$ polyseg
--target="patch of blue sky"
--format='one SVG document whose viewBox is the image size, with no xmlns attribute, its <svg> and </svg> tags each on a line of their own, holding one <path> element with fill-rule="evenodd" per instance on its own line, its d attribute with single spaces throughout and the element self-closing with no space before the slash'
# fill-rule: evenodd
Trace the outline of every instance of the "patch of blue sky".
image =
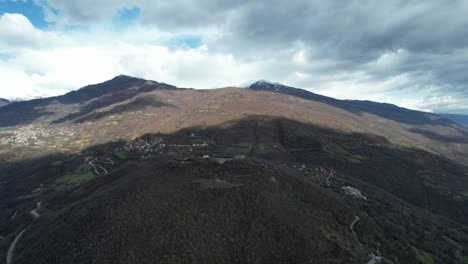
<svg viewBox="0 0 468 264">
<path fill-rule="evenodd" d="M 67 24 L 63 26 L 63 30 L 67 32 L 77 31 L 81 31 L 84 32 L 88 30 L 89 30 L 90 26 L 89 25 L 79 24 Z"/>
<path fill-rule="evenodd" d="M 171 46 L 179 47 L 194 48 L 200 47 L 203 43 L 203 41 L 201 37 L 200 36 L 192 35 L 183 35 L 174 38 L 170 40 L 168 44 Z"/>
<path fill-rule="evenodd" d="M 141 9 L 137 7 L 134 7 L 130 8 L 124 8 L 120 9 L 118 13 L 113 19 L 113 21 L 116 25 L 121 26 L 126 26 L 131 25 L 135 23 L 139 20 Z"/>
<path fill-rule="evenodd" d="M 7 61 L 11 58 L 14 56 L 10 53 L 8 53 L 0 52 L 0 60 Z"/>
<path fill-rule="evenodd" d="M 36 4 L 31 0 L 15 0 L 17 1 L 9 0 L 0 0 L 0 14 L 9 13 L 18 13 L 23 15 L 28 18 L 33 25 L 38 28 L 46 28 L 49 24 L 45 19 L 42 7 Z"/>
</svg>

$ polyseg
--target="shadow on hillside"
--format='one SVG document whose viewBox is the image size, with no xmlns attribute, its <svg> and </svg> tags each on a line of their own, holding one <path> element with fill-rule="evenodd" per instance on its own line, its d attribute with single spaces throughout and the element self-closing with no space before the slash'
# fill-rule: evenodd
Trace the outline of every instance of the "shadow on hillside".
<svg viewBox="0 0 468 264">
<path fill-rule="evenodd" d="M 41 109 L 39 109 L 53 101 L 49 98 L 47 99 L 37 99 L 28 101 L 20 102 L 15 102 L 7 105 L 0 108 L 0 127 L 6 127 L 11 126 L 24 125 L 29 124 L 41 118 L 54 114 L 53 112 L 48 111 Z"/>
<path fill-rule="evenodd" d="M 154 82 L 149 83 L 145 80 L 123 76 L 120 76 L 103 83 L 87 86 L 79 90 L 70 92 L 65 95 L 41 99 L 12 103 L 0 108 L 0 127 L 23 125 L 29 124 L 42 118 L 50 119 L 51 116 L 59 114 L 47 110 L 43 110 L 51 104 L 56 103 L 67 105 L 75 104 L 80 107 L 79 111 L 58 119 L 51 122 L 51 124 L 59 124 L 93 112 L 97 109 L 108 106 L 131 99 L 139 94 L 149 92 L 160 89 L 178 89 L 175 87 L 167 84 Z"/>
<path fill-rule="evenodd" d="M 147 135 L 143 137 L 149 141 L 153 138 L 163 137 L 168 142 L 183 144 L 189 144 L 195 134 L 198 141 L 205 140 L 218 146 L 217 151 L 221 153 L 236 146 L 250 146 L 249 157 L 270 160 L 277 162 L 295 162 L 318 166 L 331 167 L 344 174 L 377 186 L 412 204 L 446 216 L 452 219 L 463 223 L 468 221 L 468 200 L 460 201 L 457 197 L 463 194 L 468 186 L 468 177 L 464 174 L 468 168 L 461 165 L 422 150 L 393 145 L 385 138 L 377 135 L 358 133 L 348 133 L 285 119 L 274 119 L 266 117 L 250 117 L 239 121 L 231 122 L 216 127 L 184 129 L 170 135 Z M 451 194 L 447 194 L 447 190 L 451 190 Z"/>
<path fill-rule="evenodd" d="M 117 115 L 128 112 L 132 112 L 141 110 L 147 107 L 153 107 L 157 108 L 164 107 L 174 107 L 173 105 L 161 102 L 156 99 L 152 98 L 137 98 L 137 99 L 128 103 L 116 106 L 111 109 L 106 111 L 96 112 L 91 113 L 81 117 L 81 114 L 78 114 L 80 117 L 73 120 L 74 123 L 83 123 L 89 121 L 95 121 L 110 115 Z"/>
<path fill-rule="evenodd" d="M 308 259 L 344 259 L 350 256 L 344 248 L 354 249 L 355 240 L 348 235 L 350 222 L 357 213 L 363 219 L 357 225 L 359 239 L 369 246 L 379 243 L 384 250 L 384 254 L 412 260 L 417 257 L 406 255 L 401 249 L 416 245 L 444 260 L 449 259 L 453 250 L 447 250 L 441 241 L 442 235 L 454 237 L 462 244 L 466 236 L 456 224 L 414 208 L 418 207 L 466 224 L 468 212 L 467 202 L 454 197 L 459 190 L 466 191 L 468 183 L 464 173 L 466 168 L 424 151 L 391 145 L 385 138 L 369 134 L 348 133 L 285 119 L 254 116 L 216 126 L 187 128 L 171 134 L 147 134 L 134 141 L 144 144 L 160 144 L 173 145 L 172 156 L 151 160 L 140 159 L 140 153 L 119 159 L 113 154 L 127 142 L 110 142 L 83 150 L 81 155 L 53 156 L 6 165 L 0 163 L 0 181 L 6 182 L 0 189 L 0 208 L 14 208 L 17 194 L 28 193 L 51 177 L 55 179 L 83 163 L 86 157 L 113 157 L 115 163 L 109 174 L 89 182 L 46 203 L 48 210 L 58 210 L 49 223 L 26 234 L 24 238 L 33 242 L 26 248 L 19 248 L 18 263 L 33 263 L 38 260 L 30 257 L 39 255 L 40 263 L 72 262 L 70 251 L 87 260 L 100 257 L 112 263 L 150 263 L 157 259 L 164 263 L 173 263 L 166 258 L 177 259 L 180 254 L 186 261 L 208 256 L 204 263 L 233 262 L 247 256 L 259 263 L 284 263 L 278 257 L 305 263 Z M 195 142 L 209 142 L 210 156 L 236 154 L 237 149 L 248 148 L 243 159 L 220 164 L 214 160 L 198 158 L 186 159 L 185 152 L 177 150 L 178 146 L 189 145 Z M 341 177 L 335 186 L 322 186 L 312 182 L 307 170 L 317 168 L 334 168 Z M 339 191 L 343 183 L 361 188 L 369 200 L 360 202 L 344 196 Z M 304 164 L 304 172 L 292 166 Z M 423 246 L 416 243 L 422 240 L 426 241 Z M 251 263 L 245 259 L 239 263 Z M 90 248 L 90 243 L 98 246 Z M 316 254 L 311 258 L 309 252 Z M 317 263 L 329 263 L 324 260 Z"/>
<path fill-rule="evenodd" d="M 101 84 L 97 87 L 93 86 L 84 88 L 65 96 L 58 101 L 65 104 L 70 103 L 78 103 L 82 104 L 81 109 L 77 112 L 56 120 L 52 121 L 52 124 L 57 124 L 72 120 L 74 119 L 91 113 L 98 109 L 131 99 L 138 95 L 138 94 L 145 93 L 161 89 L 177 89 L 175 87 L 160 83 L 146 85 L 138 83 L 136 84 L 129 84 L 125 82 L 119 82 L 115 85 L 113 85 L 113 81 L 109 81 L 110 83 Z M 139 101 L 132 104 L 131 102 L 128 107 L 131 108 L 138 108 Z M 129 89 L 130 85 L 136 86 L 139 85 L 143 85 L 137 89 Z M 144 100 L 140 103 L 149 105 L 153 103 Z M 117 106 L 117 111 L 123 111 L 124 107 Z M 161 104 L 154 103 L 154 104 L 161 105 Z M 145 82 L 143 79 L 141 82 Z M 96 116 L 94 117 L 98 118 L 100 117 Z M 85 120 L 87 117 L 83 117 Z M 84 104 L 84 102 L 89 102 Z"/>
<path fill-rule="evenodd" d="M 253 116 L 241 120 L 229 122 L 218 126 L 187 128 L 171 134 L 148 134 L 141 137 L 145 142 L 158 142 L 162 139 L 166 144 L 177 145 L 190 145 L 194 143 L 208 142 L 211 156 L 233 157 L 242 153 L 246 158 L 268 160 L 281 163 L 300 163 L 333 168 L 345 175 L 367 182 L 385 190 L 405 201 L 443 215 L 460 222 L 468 222 L 468 201 L 456 199 L 468 189 L 468 178 L 465 174 L 467 168 L 446 159 L 422 150 L 393 145 L 385 138 L 377 135 L 357 133 L 348 133 L 285 119 L 257 116 Z M 93 147 L 88 150 L 98 155 L 113 155 L 117 143 L 110 143 Z M 182 160 L 188 157 L 187 151 L 171 149 L 172 157 Z M 14 170 L 4 171 L 0 178 L 14 174 Z M 16 175 L 18 180 L 22 178 Z"/>
</svg>

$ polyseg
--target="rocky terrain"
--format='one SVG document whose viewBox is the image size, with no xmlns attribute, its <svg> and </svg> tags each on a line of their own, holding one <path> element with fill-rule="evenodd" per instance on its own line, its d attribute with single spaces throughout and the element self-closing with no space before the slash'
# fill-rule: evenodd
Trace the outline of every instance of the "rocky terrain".
<svg viewBox="0 0 468 264">
<path fill-rule="evenodd" d="M 468 129 L 438 115 L 408 110 L 390 105 L 357 101 L 341 101 L 283 85 L 259 82 L 246 89 L 233 87 L 211 90 L 180 89 L 166 84 L 124 76 L 119 76 L 107 82 L 89 86 L 63 96 L 10 104 L 0 109 L 0 263 L 317 263 L 468 263 Z"/>
</svg>

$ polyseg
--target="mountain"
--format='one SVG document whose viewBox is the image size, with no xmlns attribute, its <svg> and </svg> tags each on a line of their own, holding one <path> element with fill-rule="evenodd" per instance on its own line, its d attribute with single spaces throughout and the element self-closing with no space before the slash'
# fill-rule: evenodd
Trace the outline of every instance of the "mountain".
<svg viewBox="0 0 468 264">
<path fill-rule="evenodd" d="M 184 89 L 161 83 L 120 75 L 107 82 L 91 85 L 62 96 L 15 103 L 0 109 L 0 263 L 9 257 L 17 263 L 330 263 L 374 263 L 381 258 L 383 263 L 463 263 L 468 257 L 468 155 L 467 128 L 439 116 L 371 102 L 342 101 L 278 84 L 260 83 L 250 89 L 231 87 L 208 90 Z M 417 115 L 425 120 L 413 120 Z M 403 118 L 402 112 L 412 116 Z"/>
<path fill-rule="evenodd" d="M 468 115 L 456 114 L 439 114 L 444 117 L 452 120 L 453 121 L 457 122 L 466 126 L 468 126 Z"/>
<path fill-rule="evenodd" d="M 174 89 L 175 87 L 161 83 L 154 82 L 128 76 L 120 75 L 113 79 L 100 84 L 86 86 L 76 91 L 73 91 L 61 96 L 52 97 L 14 103 L 4 107 L 0 113 L 0 126 L 12 126 L 29 124 L 42 119 L 49 123 L 56 124 L 90 113 L 98 109 L 118 103 L 132 98 L 141 93 L 153 91 L 159 89 Z"/>
<path fill-rule="evenodd" d="M 305 90 L 291 87 L 277 83 L 261 80 L 248 85 L 247 88 L 255 90 L 268 91 L 290 95 L 314 101 L 323 103 L 351 112 L 358 114 L 362 114 L 367 113 L 379 116 L 388 119 L 407 124 L 422 125 L 426 124 L 437 125 L 448 125 L 454 126 L 453 122 L 439 115 L 430 113 L 406 109 L 392 104 L 384 103 L 379 103 L 371 101 L 347 100 L 341 100 L 316 94 Z"/>
<path fill-rule="evenodd" d="M 1 98 L 0 99 L 0 107 L 4 106 L 10 103 L 8 100 Z"/>
<path fill-rule="evenodd" d="M 27 145 L 50 150 L 78 151 L 86 147 L 122 138 L 133 139 L 145 133 L 170 133 L 184 128 L 196 126 L 218 125 L 227 121 L 237 120 L 250 115 L 263 115 L 280 117 L 340 130 L 376 134 L 387 138 L 394 143 L 423 149 L 430 152 L 440 154 L 462 163 L 468 164 L 467 128 L 437 115 L 400 108 L 390 105 L 370 102 L 344 101 L 318 95 L 299 89 L 287 87 L 287 91 L 294 91 L 294 95 L 288 96 L 275 92 L 230 87 L 221 89 L 204 90 L 182 89 L 167 84 L 144 80 L 127 76 L 119 76 L 109 81 L 85 87 L 76 91 L 61 96 L 9 104 L 0 110 L 0 129 L 6 136 L 3 140 L 21 148 Z M 35 135 L 41 135 L 45 140 L 28 140 Z"/>
</svg>

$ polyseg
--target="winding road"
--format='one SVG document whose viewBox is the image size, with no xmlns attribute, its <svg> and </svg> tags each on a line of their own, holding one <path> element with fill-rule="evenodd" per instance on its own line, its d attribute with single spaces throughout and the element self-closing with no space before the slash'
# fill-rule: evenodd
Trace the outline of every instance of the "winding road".
<svg viewBox="0 0 468 264">
<path fill-rule="evenodd" d="M 16 212 L 12 215 L 11 219 L 13 219 L 11 220 L 15 219 L 16 215 L 17 215 L 18 211 L 14 211 Z"/>
<path fill-rule="evenodd" d="M 7 253 L 6 260 L 6 264 L 12 264 L 13 262 L 14 251 L 16 246 L 16 245 L 23 235 L 27 230 L 30 227 L 28 226 L 19 233 L 15 238 L 13 242 L 10 246 Z"/>
<path fill-rule="evenodd" d="M 350 225 L 350 229 L 354 237 L 354 238 L 359 245 L 361 245 L 361 244 L 357 236 L 357 234 L 354 228 L 356 224 L 360 219 L 356 214 L 355 217 L 351 224 Z"/>
<path fill-rule="evenodd" d="M 358 245 L 362 245 L 361 244 L 357 236 L 357 234 L 355 230 L 355 226 L 358 221 L 360 220 L 359 216 L 355 215 L 355 217 L 353 221 L 351 222 L 350 226 L 350 230 L 352 233 L 354 238 L 358 244 Z M 371 259 L 370 260 L 367 264 L 375 264 L 380 263 L 381 259 L 379 250 L 377 250 L 377 254 L 379 255 L 376 255 L 373 253 L 370 254 Z"/>
<path fill-rule="evenodd" d="M 32 210 L 29 212 L 33 217 L 37 219 L 38 218 L 40 217 L 40 214 L 37 212 L 40 208 L 42 204 L 42 202 L 37 202 L 36 204 L 36 208 Z"/>
<path fill-rule="evenodd" d="M 29 227 L 29 226 L 24 229 L 17 235 L 12 243 L 9 248 L 7 253 L 6 260 L 6 264 L 12 264 L 13 262 L 14 251 L 16 246 L 16 245 L 23 235 L 27 230 Z M 36 203 L 36 208 L 28 212 L 36 219 L 37 219 L 41 216 L 40 215 L 38 212 L 38 211 L 41 207 L 42 203 L 42 201 Z M 15 212 L 14 216 L 12 217 L 13 219 L 16 214 L 17 212 Z M 4 237 L 0 237 L 2 240 L 3 238 Z"/>
<path fill-rule="evenodd" d="M 94 168 L 94 172 L 98 175 L 102 175 L 101 174 L 99 171 L 100 168 L 104 174 L 104 176 L 108 174 L 108 172 L 105 168 L 98 164 L 94 164 L 94 161 L 89 161 L 88 164 Z"/>
</svg>

